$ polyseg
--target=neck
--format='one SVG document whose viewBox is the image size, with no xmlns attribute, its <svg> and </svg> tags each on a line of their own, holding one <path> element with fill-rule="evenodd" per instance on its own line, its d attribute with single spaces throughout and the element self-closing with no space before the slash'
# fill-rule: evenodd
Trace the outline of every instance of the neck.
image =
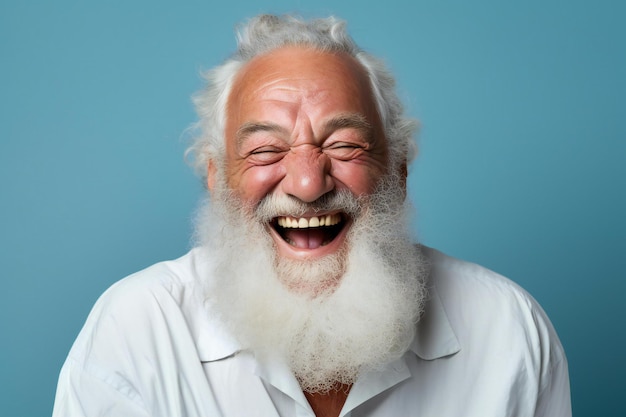
<svg viewBox="0 0 626 417">
<path fill-rule="evenodd" d="M 337 384 L 335 388 L 325 393 L 314 393 L 304 392 L 305 397 L 311 406 L 316 416 L 317 417 L 338 417 L 341 410 L 346 400 L 352 385 L 341 384 Z"/>
</svg>

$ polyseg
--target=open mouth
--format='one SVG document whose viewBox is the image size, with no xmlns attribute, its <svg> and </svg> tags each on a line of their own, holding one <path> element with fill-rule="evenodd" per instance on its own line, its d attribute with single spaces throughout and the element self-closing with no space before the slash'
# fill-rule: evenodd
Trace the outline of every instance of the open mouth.
<svg viewBox="0 0 626 417">
<path fill-rule="evenodd" d="M 342 213 L 334 213 L 307 217 L 301 217 L 281 216 L 274 219 L 271 223 L 272 227 L 284 242 L 295 248 L 309 250 L 316 249 L 331 244 L 341 233 L 347 223 L 347 216 Z"/>
</svg>

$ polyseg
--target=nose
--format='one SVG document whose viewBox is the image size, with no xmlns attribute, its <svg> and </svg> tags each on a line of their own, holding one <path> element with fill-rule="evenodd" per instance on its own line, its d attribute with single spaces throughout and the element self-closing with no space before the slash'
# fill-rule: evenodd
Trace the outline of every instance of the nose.
<svg viewBox="0 0 626 417">
<path fill-rule="evenodd" d="M 313 145 L 307 144 L 292 148 L 291 152 L 285 157 L 286 169 L 286 173 L 281 183 L 281 187 L 283 192 L 296 198 L 304 202 L 313 202 L 325 194 L 331 191 L 335 188 L 334 180 L 330 174 L 331 164 L 330 158 L 322 152 L 320 148 Z"/>
</svg>

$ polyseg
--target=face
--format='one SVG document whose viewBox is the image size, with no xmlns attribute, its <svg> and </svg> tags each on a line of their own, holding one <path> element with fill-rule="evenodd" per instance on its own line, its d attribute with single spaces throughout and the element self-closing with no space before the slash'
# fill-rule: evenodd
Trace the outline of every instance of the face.
<svg viewBox="0 0 626 417">
<path fill-rule="evenodd" d="M 253 59 L 239 73 L 229 97 L 225 132 L 226 142 L 226 184 L 244 204 L 254 208 L 267 196 L 287 196 L 305 203 L 312 203 L 327 195 L 343 190 L 357 196 L 370 195 L 386 171 L 388 155 L 387 145 L 365 71 L 353 58 L 342 54 L 332 54 L 299 47 L 286 47 Z M 270 220 L 266 226 L 281 256 L 301 260 L 316 259 L 340 251 L 354 219 L 340 209 L 318 211 L 312 204 L 305 213 L 283 213 Z M 209 168 L 209 189 L 214 185 L 214 174 Z"/>
</svg>

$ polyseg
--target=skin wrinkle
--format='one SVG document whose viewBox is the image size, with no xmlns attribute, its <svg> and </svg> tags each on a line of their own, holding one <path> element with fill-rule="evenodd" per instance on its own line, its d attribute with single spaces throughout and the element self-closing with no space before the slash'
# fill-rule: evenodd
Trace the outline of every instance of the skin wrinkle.
<svg viewBox="0 0 626 417">
<path fill-rule="evenodd" d="M 292 188 L 307 189 L 317 187 L 315 183 L 319 177 L 322 184 L 319 192 L 324 194 L 333 188 L 329 175 L 329 168 L 330 162 L 327 156 L 322 153 L 320 149 L 311 144 L 305 143 L 291 147 L 291 161 L 287 162 L 288 171 L 294 171 L 299 169 L 299 175 L 290 175 L 287 181 L 291 180 L 293 183 Z M 301 200 L 308 202 L 309 198 L 308 199 L 303 192 Z"/>
<path fill-rule="evenodd" d="M 289 136 L 290 148 L 305 142 L 316 143 L 320 136 L 310 136 L 310 131 L 321 132 L 323 136 L 344 135 L 344 130 L 365 131 L 366 125 L 357 122 L 359 118 L 366 119 L 372 128 L 368 134 L 357 134 L 360 138 L 360 146 L 364 152 L 356 152 L 349 162 L 333 161 L 329 173 L 334 187 L 347 188 L 357 195 L 368 194 L 373 188 L 377 179 L 386 171 L 388 153 L 385 139 L 375 106 L 372 101 L 368 82 L 360 65 L 350 57 L 339 54 L 327 54 L 300 48 L 285 48 L 254 59 L 245 66 L 233 87 L 228 104 L 227 138 L 235 136 L 244 123 L 270 122 L 292 132 Z M 227 153 L 227 168 L 230 188 L 239 192 L 242 197 L 257 200 L 261 197 L 260 187 L 275 192 L 282 192 L 280 178 L 288 177 L 289 171 L 285 166 L 272 167 L 262 172 L 255 167 L 253 162 L 247 164 L 245 156 L 232 149 L 232 138 Z M 315 56 L 315 65 L 308 68 L 294 67 L 293 72 L 287 63 L 298 62 L 298 55 L 302 55 L 300 62 Z M 323 115 L 326 120 L 318 120 L 323 109 L 330 108 L 334 103 L 340 104 L 335 114 Z M 321 182 L 321 191 L 311 191 L 310 199 L 331 186 Z M 336 129 L 332 132 L 327 131 L 342 124 L 354 126 Z M 261 109 L 257 117 L 247 109 Z M 352 121 L 338 119 L 352 113 Z M 274 69 L 278 56 L 282 57 L 279 68 Z M 310 187 L 314 181 L 305 181 L 304 186 Z M 353 168 L 362 166 L 358 175 Z M 295 89 L 299 91 L 299 97 L 293 97 Z M 272 100 L 260 100 L 269 94 Z M 290 96 L 294 102 L 285 103 Z M 254 178 L 255 186 L 248 182 Z M 287 97 L 281 96 L 287 90 Z M 284 77 L 280 71 L 289 75 Z M 272 81 L 271 76 L 279 78 Z M 265 83 L 261 88 L 258 83 Z M 287 79 L 290 83 L 285 87 Z"/>
<path fill-rule="evenodd" d="M 333 117 L 325 122 L 318 140 L 322 145 L 323 150 L 329 147 L 324 144 L 325 140 L 334 133 L 346 129 L 351 129 L 359 132 L 364 141 L 363 148 L 369 150 L 370 146 L 374 141 L 374 130 L 372 126 L 362 114 L 343 114 Z M 254 134 L 262 132 L 276 135 L 281 142 L 285 142 L 285 151 L 289 145 L 288 140 L 282 138 L 288 138 L 289 134 L 287 129 L 277 124 L 270 121 L 250 121 L 242 124 L 235 134 L 237 151 L 244 157 L 249 153 L 256 151 L 255 149 L 249 151 L 244 150 L 246 143 Z M 283 144 L 273 143 L 267 146 L 276 145 L 281 145 Z M 293 147 L 300 146 L 295 144 Z"/>
</svg>

